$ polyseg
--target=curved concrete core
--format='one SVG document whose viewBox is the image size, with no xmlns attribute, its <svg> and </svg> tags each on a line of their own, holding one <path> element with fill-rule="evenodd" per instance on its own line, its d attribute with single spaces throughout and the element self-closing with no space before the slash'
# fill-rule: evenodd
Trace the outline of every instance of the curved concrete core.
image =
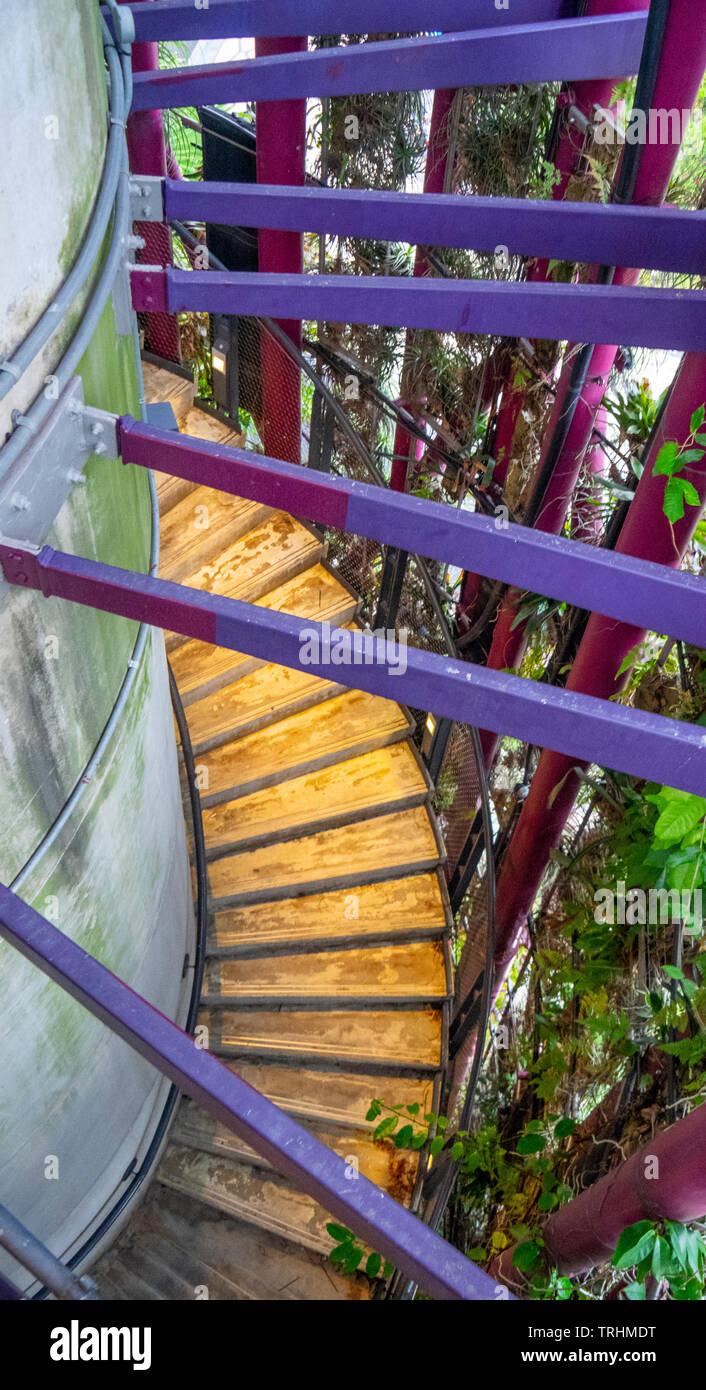
<svg viewBox="0 0 706 1390">
<path fill-rule="evenodd" d="M 139 632 L 132 622 L 29 592 L 4 590 L 0 599 L 0 878 L 30 903 L 166 1014 L 183 1022 L 191 973 L 181 980 L 185 954 L 193 951 L 193 908 L 163 641 L 153 629 L 139 650 L 128 694 L 98 762 L 61 829 L 27 872 L 21 872 L 58 818 L 86 769 L 124 684 Z M 75 1253 L 125 1188 L 125 1173 L 146 1151 L 167 1090 L 155 1071 L 9 947 L 0 943 L 0 1043 L 3 1079 L 0 1115 L 0 1192 L 9 1209 L 58 1254 Z M 11 190 L 0 212 L 0 356 L 15 350 L 65 279 L 84 237 L 102 175 L 106 141 L 106 87 L 98 8 L 93 0 L 25 0 L 0 12 L 0 36 L 5 80 L 0 96 L 0 118 L 6 131 L 5 188 Z M 148 569 L 151 526 L 148 475 L 110 459 L 93 457 L 46 538 L 60 549 L 142 571 Z M 86 401 L 103 409 L 139 413 L 138 367 L 132 334 L 119 334 L 111 297 L 79 367 Z M 36 361 L 0 406 L 0 438 L 9 431 L 12 408 L 27 409 L 59 361 L 83 314 L 93 281 L 89 283 Z M 0 1268 L 25 1288 L 29 1279 L 7 1258 Z"/>
</svg>

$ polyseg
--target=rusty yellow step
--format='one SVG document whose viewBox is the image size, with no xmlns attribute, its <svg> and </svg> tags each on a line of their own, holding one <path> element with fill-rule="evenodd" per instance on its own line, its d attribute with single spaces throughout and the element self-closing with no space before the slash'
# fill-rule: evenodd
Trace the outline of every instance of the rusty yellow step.
<svg viewBox="0 0 706 1390">
<path fill-rule="evenodd" d="M 190 481 L 167 474 L 155 471 L 154 476 L 160 515 L 160 533 L 162 522 L 170 510 L 190 494 L 196 490 L 197 484 Z"/>
<path fill-rule="evenodd" d="M 333 826 L 375 815 L 381 810 L 401 809 L 422 804 L 427 796 L 430 785 L 410 744 L 406 742 L 361 755 L 336 765 L 206 809 L 202 812 L 208 854 L 221 853 L 227 848 L 251 847 L 316 829 Z"/>
<path fill-rule="evenodd" d="M 265 521 L 272 513 L 272 509 L 262 504 L 239 498 L 202 486 L 198 486 L 170 509 L 161 519 L 159 572 L 160 577 L 178 582 L 219 555 L 225 548 Z"/>
<path fill-rule="evenodd" d="M 231 1007 L 239 1003 L 258 1004 L 265 1001 L 308 1004 L 323 1001 L 332 1008 L 345 1001 L 378 1006 L 417 1005 L 441 1001 L 448 995 L 443 947 L 437 940 L 390 945 L 232 960 L 210 959 L 205 970 L 202 997 L 205 1006 Z"/>
<path fill-rule="evenodd" d="M 284 512 L 272 512 L 264 521 L 231 545 L 226 546 L 219 556 L 207 564 L 194 566 L 183 581 L 200 590 L 253 602 L 258 598 L 320 560 L 325 552 L 325 543 L 309 529 Z"/>
<path fill-rule="evenodd" d="M 159 1253 L 195 1287 L 206 1285 L 210 1301 L 357 1300 L 370 1298 L 371 1284 L 364 1276 L 344 1277 L 324 1257 L 218 1212 L 182 1192 L 176 1193 L 157 1181 L 136 1214 L 135 1224 L 139 1224 L 138 1238 Z"/>
<path fill-rule="evenodd" d="M 369 1280 L 342 1277 L 325 1258 L 218 1212 L 195 1199 L 155 1182 L 117 1243 L 91 1269 L 102 1297 L 109 1299 L 140 1299 L 140 1283 L 126 1279 L 126 1266 L 137 1272 L 143 1268 L 164 1299 L 191 1301 L 207 1297 L 209 1301 L 301 1301 L 365 1299 L 370 1295 Z"/>
<path fill-rule="evenodd" d="M 256 600 L 321 560 L 325 553 L 325 542 L 304 525 L 282 512 L 273 512 L 263 522 L 223 549 L 217 557 L 202 565 L 197 564 L 181 576 L 180 582 L 202 591 L 251 602 Z M 177 634 L 168 634 L 166 648 L 170 651 L 187 639 Z"/>
<path fill-rule="evenodd" d="M 145 395 L 149 403 L 165 401 L 172 405 L 177 423 L 181 428 L 192 406 L 196 390 L 194 381 L 149 362 L 143 362 L 142 367 Z"/>
<path fill-rule="evenodd" d="M 216 912 L 208 935 L 208 955 L 233 957 L 284 949 L 310 949 L 313 942 L 321 945 L 379 939 L 409 939 L 441 936 L 448 926 L 445 899 L 436 873 L 424 873 L 346 889 L 285 899 L 264 906 L 260 903 Z"/>
<path fill-rule="evenodd" d="M 265 664 L 188 706 L 187 717 L 194 751 L 200 754 L 272 724 L 299 710 L 324 701 L 341 692 L 342 686 L 334 680 L 325 680 L 305 670 Z"/>
<path fill-rule="evenodd" d="M 404 739 L 410 731 L 410 718 L 396 703 L 361 691 L 350 690 L 312 707 L 308 707 L 263 729 L 204 753 L 199 758 L 199 773 L 203 806 L 241 792 L 257 790 L 353 756 Z"/>
<path fill-rule="evenodd" d="M 326 1223 L 331 1219 L 317 1202 L 276 1173 L 264 1171 L 243 1162 L 232 1162 L 179 1145 L 172 1145 L 162 1161 L 158 1171 L 159 1180 L 172 1189 L 189 1195 L 225 1213 L 322 1254 L 328 1254 L 335 1244 L 326 1231 Z"/>
<path fill-rule="evenodd" d="M 355 1173 L 360 1173 L 387 1191 L 402 1203 L 408 1204 L 412 1196 L 418 1160 L 414 1150 L 398 1150 L 390 1143 L 375 1143 L 369 1135 L 316 1122 L 307 1126 L 315 1137 L 347 1162 L 353 1182 Z M 171 1140 L 176 1146 L 187 1147 L 220 1157 L 246 1163 L 254 1168 L 269 1169 L 272 1165 L 229 1129 L 195 1106 L 181 1108 L 171 1134 Z"/>
<path fill-rule="evenodd" d="M 320 622 L 328 621 L 334 626 L 344 626 L 355 617 L 360 601 L 320 562 L 258 599 L 257 604 L 272 611 L 283 612 Z M 265 664 L 261 659 L 238 653 L 206 643 L 188 640 L 172 652 L 171 663 L 184 705 L 188 705 Z"/>
<path fill-rule="evenodd" d="M 423 1009 L 398 1010 L 370 1009 L 296 1009 L 250 1010 L 204 1009 L 200 1017 L 202 1044 L 221 1056 L 244 1058 L 252 1062 L 284 1061 L 297 1065 L 378 1071 L 397 1076 L 406 1073 L 421 1077 L 434 1075 L 439 1070 L 441 1053 L 441 1010 L 430 1006 Z"/>
<path fill-rule="evenodd" d="M 209 870 L 212 899 L 219 906 L 237 906 L 258 900 L 292 897 L 297 892 L 319 892 L 327 887 L 338 888 L 399 876 L 403 872 L 420 872 L 436 867 L 441 858 L 440 848 L 425 806 L 408 810 L 264 847 L 227 856 L 212 863 Z"/>
<path fill-rule="evenodd" d="M 325 1124 L 372 1130 L 379 1121 L 368 1122 L 365 1118 L 373 1098 L 381 1098 L 389 1107 L 418 1104 L 421 1116 L 435 1109 L 433 1080 L 409 1076 L 383 1076 L 334 1070 L 316 1070 L 270 1062 L 254 1063 L 241 1060 L 227 1063 L 232 1071 L 283 1109 L 302 1120 L 320 1120 Z M 187 1100 L 184 1107 L 189 1110 L 195 1103 Z"/>
<path fill-rule="evenodd" d="M 359 940 L 431 938 L 443 936 L 449 924 L 446 900 L 436 872 L 416 874 L 348 888 L 277 900 L 264 906 L 260 903 L 216 911 L 208 938 L 208 954 L 215 956 L 237 956 L 293 948 L 310 949 L 312 944 L 328 945 Z"/>
<path fill-rule="evenodd" d="M 214 414 L 194 403 L 179 423 L 181 431 L 192 436 L 233 447 L 242 447 L 245 442 L 245 432 L 235 430 L 228 424 L 220 419 Z"/>
</svg>

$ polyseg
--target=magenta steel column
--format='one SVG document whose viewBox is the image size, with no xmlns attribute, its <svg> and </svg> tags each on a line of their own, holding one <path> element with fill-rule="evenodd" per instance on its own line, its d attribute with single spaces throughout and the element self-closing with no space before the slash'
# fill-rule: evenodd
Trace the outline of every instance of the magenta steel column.
<svg viewBox="0 0 706 1390">
<path fill-rule="evenodd" d="M 261 338 L 264 433 L 263 443 L 266 453 L 293 463 L 301 462 L 301 400 L 299 371 L 280 345 L 264 331 Z M 256 119 L 256 158 L 258 183 L 267 184 L 303 185 L 305 168 L 306 100 L 258 101 Z M 299 273 L 302 269 L 302 236 L 300 232 L 259 228 L 258 236 L 258 264 L 260 272 Z M 256 39 L 256 57 L 265 57 L 293 52 L 306 52 L 307 38 L 278 38 L 264 37 Z M 299 320 L 282 320 L 278 324 L 297 347 L 301 347 L 301 324 Z"/>
<path fill-rule="evenodd" d="M 556 535 L 562 532 L 584 455 L 589 443 L 618 346 L 598 344 L 594 349 L 587 374 L 567 435 L 546 490 L 536 522 L 538 528 Z M 695 32 L 693 0 L 672 0 L 651 110 L 689 110 L 696 101 L 706 65 L 706 28 L 700 26 Z M 679 132 L 667 121 L 669 139 L 661 142 L 661 129 L 651 130 L 642 157 L 632 200 L 635 204 L 658 205 L 664 201 L 680 146 Z M 517 595 L 511 592 L 503 604 L 495 628 L 487 664 L 495 670 L 518 666 L 525 645 L 524 624 L 512 627 L 517 611 Z M 570 359 L 563 371 L 539 469 L 566 404 L 572 368 Z M 640 275 L 636 268 L 618 268 L 613 279 L 613 285 L 635 285 Z M 481 739 L 488 764 L 492 763 L 498 739 L 484 732 Z M 571 358 L 578 347 L 574 343 Z"/>
<path fill-rule="evenodd" d="M 501 983 L 515 952 L 518 935 L 531 907 L 549 859 L 550 851 L 555 847 L 574 804 L 579 785 L 576 760 L 544 750 L 502 865 L 497 887 L 496 989 Z M 617 552 L 652 560 L 674 569 L 678 568 L 702 511 L 687 505 L 685 518 L 670 525 L 663 512 L 664 477 L 652 477 L 652 469 L 658 450 L 667 439 L 682 443 L 689 435 L 691 414 L 706 398 L 706 354 L 690 354 L 684 359 L 644 468 L 643 473 L 616 548 Z M 567 683 L 567 689 L 608 699 L 623 686 L 626 676 L 616 682 L 616 673 L 626 655 L 645 635 L 644 629 L 594 613 L 590 618 Z M 703 499 L 706 495 L 706 459 L 684 470 Z"/>
<path fill-rule="evenodd" d="M 455 89 L 440 89 L 435 92 L 431 116 L 424 182 L 424 193 L 443 193 L 448 152 L 448 121 L 455 93 Z M 412 437 L 402 424 L 398 422 L 395 433 L 390 486 L 395 491 L 405 491 Z M 414 265 L 414 277 L 425 276 L 428 272 L 428 264 L 421 247 L 417 247 Z M 424 454 L 424 442 L 418 439 L 415 443 L 415 461 L 419 462 Z M 410 336 L 408 332 L 407 339 L 409 343 Z"/>
<path fill-rule="evenodd" d="M 127 120 L 127 146 L 131 173 L 164 177 L 168 171 L 161 111 L 157 110 L 134 111 Z M 178 322 L 176 316 L 161 312 L 149 313 L 147 335 L 152 350 L 171 361 L 181 362 Z M 137 252 L 137 260 L 144 264 L 168 266 L 173 264 L 171 238 L 169 228 L 161 223 L 136 223 L 136 233 L 145 240 L 145 247 Z M 132 45 L 132 67 L 134 72 L 156 71 L 159 67 L 159 44 L 143 42 Z M 136 3 L 150 3 L 150 0 L 136 0 Z"/>
<path fill-rule="evenodd" d="M 579 1274 L 611 1258 L 623 1229 L 639 1221 L 666 1219 L 683 1223 L 701 1219 L 706 1208 L 706 1164 L 704 1160 L 706 1141 L 706 1108 L 700 1106 L 656 1136 L 612 1171 L 568 1202 L 546 1220 L 542 1231 L 550 1262 L 564 1275 Z M 512 1249 L 508 1248 L 492 1268 L 490 1273 L 517 1290 L 524 1277 L 512 1265 Z"/>
</svg>

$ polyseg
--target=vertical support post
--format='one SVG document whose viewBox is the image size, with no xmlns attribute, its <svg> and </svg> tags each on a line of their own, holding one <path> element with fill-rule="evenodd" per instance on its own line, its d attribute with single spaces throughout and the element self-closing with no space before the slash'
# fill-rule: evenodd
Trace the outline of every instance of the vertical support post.
<svg viewBox="0 0 706 1390">
<path fill-rule="evenodd" d="M 499 988 L 514 956 L 518 936 L 537 892 L 551 852 L 557 844 L 575 801 L 580 783 L 577 760 L 544 749 L 501 867 L 497 889 L 497 940 L 495 989 Z M 702 510 L 688 506 L 682 520 L 670 524 L 663 512 L 664 478 L 651 476 L 656 455 L 666 440 L 681 441 L 689 435 L 691 413 L 706 400 L 706 354 L 690 354 L 685 357 L 645 461 L 643 473 L 615 550 L 678 569 Z M 627 678 L 627 674 L 616 681 L 616 673 L 628 652 L 646 637 L 643 629 L 592 613 L 567 682 L 567 689 L 608 699 L 618 692 Z M 706 492 L 706 466 L 701 461 L 683 470 L 702 498 Z"/>
<path fill-rule="evenodd" d="M 128 118 L 126 131 L 129 162 L 131 173 L 163 177 L 168 173 L 161 111 L 157 110 L 134 111 Z M 137 222 L 136 233 L 144 239 L 146 246 L 137 252 L 137 260 L 145 264 L 171 266 L 173 262 L 170 230 L 162 222 Z M 150 346 L 158 355 L 178 363 L 181 359 L 178 323 L 176 316 L 161 312 L 153 312 L 148 315 L 148 338 Z M 132 72 L 156 71 L 159 67 L 159 43 L 142 42 L 132 44 Z M 137 3 L 150 3 L 150 0 L 136 0 Z"/>
<path fill-rule="evenodd" d="M 440 89 L 435 92 L 431 116 L 424 182 L 424 193 L 444 193 L 448 151 L 448 125 L 455 89 Z M 395 431 L 390 487 L 397 491 L 405 491 L 413 438 L 399 421 Z M 428 273 L 428 263 L 421 247 L 417 247 L 413 272 L 415 277 L 423 276 Z M 423 455 L 423 440 L 415 440 L 415 461 L 420 461 Z M 403 362 L 402 390 L 403 402 L 408 371 Z M 413 330 L 408 330 L 405 348 L 405 356 L 413 340 Z"/>
<path fill-rule="evenodd" d="M 550 193 L 553 200 L 561 200 L 565 197 L 568 184 L 580 163 L 583 146 L 583 134 L 566 117 L 571 105 L 589 120 L 593 119 L 596 106 L 607 109 L 617 79 L 600 80 L 575 82 L 570 92 L 562 91 L 557 99 L 554 125 L 560 130 L 555 150 L 548 155 L 561 176 Z M 492 481 L 502 488 L 506 480 L 517 425 L 525 398 L 526 386 L 513 384 L 514 369 L 511 365 L 504 385 L 496 427 L 494 453 L 496 463 Z M 648 0 L 590 0 L 586 12 L 589 17 L 648 9 Z M 469 622 L 476 605 L 481 585 L 481 577 L 471 571 L 464 575 L 459 613 L 465 615 Z M 539 258 L 529 265 L 526 278 L 531 282 L 545 282 L 548 278 L 548 260 Z"/>
<path fill-rule="evenodd" d="M 299 371 L 280 345 L 265 332 L 262 337 L 264 447 L 267 454 L 294 463 L 301 462 L 301 408 Z M 256 130 L 257 182 L 265 184 L 304 184 L 306 100 L 274 100 L 257 103 Z M 302 269 L 302 233 L 261 228 L 258 235 L 260 271 L 279 274 L 300 273 Z M 292 52 L 305 52 L 307 47 L 307 38 L 268 38 L 256 39 L 256 56 L 263 57 Z M 301 347 L 301 323 L 297 320 L 278 320 L 279 325 L 297 347 Z"/>
</svg>

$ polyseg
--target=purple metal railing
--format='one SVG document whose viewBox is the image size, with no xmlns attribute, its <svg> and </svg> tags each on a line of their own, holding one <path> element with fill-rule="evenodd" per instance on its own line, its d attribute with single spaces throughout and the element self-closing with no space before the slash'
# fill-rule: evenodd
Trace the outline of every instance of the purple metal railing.
<svg viewBox="0 0 706 1390">
<path fill-rule="evenodd" d="M 429 29 L 431 0 L 355 0 L 353 7 L 350 0 L 209 0 L 208 6 L 197 6 L 194 0 L 154 0 L 150 5 L 121 5 L 133 13 L 137 40 L 188 39 L 251 36 L 305 35 L 349 32 L 352 17 L 357 33 L 383 33 L 398 29 L 403 32 Z M 517 24 L 515 8 L 495 9 L 489 0 L 433 0 L 433 19 L 435 27 L 446 32 Z M 571 13 L 574 0 L 522 0 L 522 19 L 525 23 L 557 20 Z M 107 20 L 111 12 L 104 10 Z"/>
<path fill-rule="evenodd" d="M 197 1103 L 316 1200 L 337 1219 L 350 1224 L 355 1233 L 399 1267 L 431 1295 L 440 1300 L 494 1300 L 498 1289 L 487 1275 L 374 1184 L 361 1176 L 351 1183 L 346 1163 L 295 1121 L 240 1078 L 62 932 L 4 886 L 0 885 L 0 935 Z"/>
<path fill-rule="evenodd" d="M 645 12 L 498 27 L 491 25 L 468 32 L 351 45 L 230 63 L 189 67 L 135 75 L 133 110 L 286 99 L 456 87 L 596 79 L 638 71 L 646 22 Z M 433 21 L 428 13 L 426 27 Z"/>
<path fill-rule="evenodd" d="M 706 351 L 706 321 L 702 291 L 694 290 L 603 285 L 341 275 L 275 274 L 239 272 L 160 270 L 136 267 L 131 276 L 133 307 L 138 311 L 175 313 L 197 311 L 368 324 L 380 324 L 455 332 L 569 340 L 580 323 L 587 341 L 653 348 Z"/>
<path fill-rule="evenodd" d="M 478 727 L 488 728 L 561 752 L 700 795 L 706 780 L 706 735 L 702 727 L 627 708 L 602 700 L 411 648 L 406 651 L 406 671 L 391 676 L 398 657 L 383 639 L 344 629 L 331 629 L 293 616 L 43 547 L 40 551 L 0 543 L 0 562 L 8 582 L 154 625 L 199 640 L 269 661 L 275 652 L 279 664 L 330 680 L 334 647 L 347 654 L 335 663 L 338 681 L 350 686 Z M 319 659 L 303 659 L 303 642 L 316 633 Z M 680 576 L 680 583 L 690 588 L 688 577 Z"/>
<path fill-rule="evenodd" d="M 701 275 L 706 274 L 706 212 L 680 209 L 437 194 L 241 183 L 183 181 L 163 179 L 163 204 L 165 221 L 186 220 L 237 226 L 242 225 L 487 251 L 504 245 L 512 255 L 601 264 L 621 264 Z"/>
<path fill-rule="evenodd" d="M 498 525 L 498 519 L 457 509 L 418 497 L 388 491 L 368 483 L 312 472 L 274 458 L 151 427 L 126 416 L 119 419 L 119 446 L 122 460 L 268 505 L 314 523 L 332 527 L 463 568 L 474 562 L 486 576 L 627 621 L 644 621 L 645 626 L 700 646 L 706 644 L 706 610 L 703 579 L 631 556 L 622 555 L 515 524 Z"/>
</svg>

